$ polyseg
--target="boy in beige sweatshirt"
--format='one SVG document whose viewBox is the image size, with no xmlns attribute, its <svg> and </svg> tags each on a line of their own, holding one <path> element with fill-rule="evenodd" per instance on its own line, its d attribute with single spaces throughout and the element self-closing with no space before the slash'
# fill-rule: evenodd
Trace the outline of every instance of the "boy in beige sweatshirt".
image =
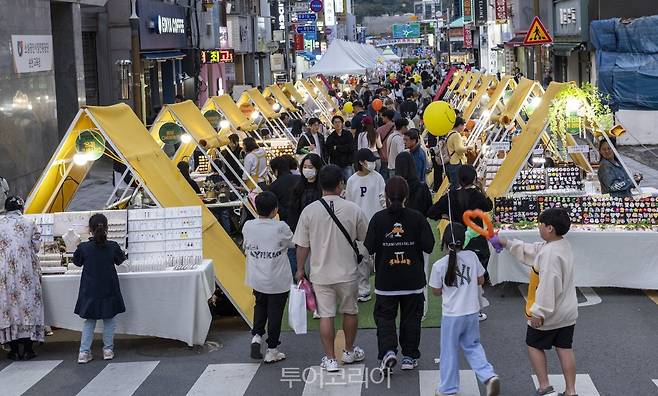
<svg viewBox="0 0 658 396">
<path fill-rule="evenodd" d="M 539 215 L 539 233 L 544 242 L 528 243 L 518 240 L 509 241 L 503 238 L 499 238 L 500 243 L 515 257 L 524 264 L 531 267 L 527 301 L 525 311 L 528 321 L 526 340 L 530 360 L 539 382 L 538 395 L 553 395 L 555 391 L 549 383 L 545 351 L 555 346 L 565 379 L 566 390 L 558 395 L 571 396 L 575 395 L 575 356 L 572 349 L 573 335 L 578 312 L 575 286 L 572 250 L 568 241 L 563 238 L 570 228 L 570 220 L 567 212 L 561 208 L 549 208 Z"/>
</svg>

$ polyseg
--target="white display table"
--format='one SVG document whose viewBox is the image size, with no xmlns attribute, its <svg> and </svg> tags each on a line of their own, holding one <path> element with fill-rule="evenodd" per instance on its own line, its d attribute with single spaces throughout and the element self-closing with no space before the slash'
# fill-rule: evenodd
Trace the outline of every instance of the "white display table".
<svg viewBox="0 0 658 396">
<path fill-rule="evenodd" d="M 575 284 L 579 287 L 617 287 L 637 289 L 658 289 L 658 232 L 650 231 L 632 231 L 602 230 L 598 231 L 572 230 L 565 236 L 572 246 L 575 269 Z M 488 268 L 492 284 L 496 284 L 507 281 L 527 283 L 529 278 L 529 268 L 518 261 L 505 250 L 499 255 L 492 250 L 491 258 Z M 528 242 L 540 242 L 538 230 L 500 230 L 499 236 L 509 239 L 518 239 Z"/>
<path fill-rule="evenodd" d="M 149 272 L 119 273 L 120 285 L 127 312 L 117 315 L 116 334 L 123 334 L 158 337 L 183 341 L 190 346 L 204 344 L 209 330 L 212 318 L 207 302 L 215 290 L 215 276 L 211 260 L 204 260 L 198 268 L 192 270 Z M 51 326 L 78 331 L 82 330 L 83 320 L 73 312 L 76 304 L 80 280 L 80 274 L 43 276 L 42 282 L 45 317 L 45 323 Z M 97 333 L 102 331 L 102 324 L 98 323 L 96 329 Z"/>
</svg>

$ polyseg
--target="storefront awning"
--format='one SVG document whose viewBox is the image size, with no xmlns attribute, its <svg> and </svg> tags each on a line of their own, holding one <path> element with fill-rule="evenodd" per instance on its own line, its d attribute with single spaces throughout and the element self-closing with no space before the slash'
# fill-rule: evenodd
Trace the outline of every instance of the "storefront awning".
<svg viewBox="0 0 658 396">
<path fill-rule="evenodd" d="M 510 40 L 505 42 L 504 45 L 507 46 L 517 47 L 525 45 L 524 44 L 524 36 L 520 35 L 517 35 Z"/>
<path fill-rule="evenodd" d="M 551 49 L 554 55 L 561 56 L 568 56 L 575 50 L 580 47 L 581 43 L 554 43 Z"/>
<path fill-rule="evenodd" d="M 183 52 L 179 51 L 160 51 L 156 52 L 142 52 L 142 58 L 150 60 L 162 60 L 177 59 L 181 59 L 186 56 Z"/>
</svg>

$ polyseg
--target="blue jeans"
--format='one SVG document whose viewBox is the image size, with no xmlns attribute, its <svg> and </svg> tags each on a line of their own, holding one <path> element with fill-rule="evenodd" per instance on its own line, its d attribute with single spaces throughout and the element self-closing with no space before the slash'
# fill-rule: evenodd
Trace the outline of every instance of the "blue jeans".
<svg viewBox="0 0 658 396">
<path fill-rule="evenodd" d="M 83 326 L 81 339 L 81 343 L 79 353 L 90 353 L 95 329 L 97 321 L 92 319 L 86 319 Z M 103 349 L 114 349 L 113 339 L 116 326 L 116 321 L 115 317 L 110 319 L 103 319 Z"/>
<path fill-rule="evenodd" d="M 445 172 L 450 182 L 450 188 L 455 189 L 459 188 L 458 171 L 461 166 L 461 164 L 446 164 L 444 165 L 445 169 Z"/>
<path fill-rule="evenodd" d="M 440 380 L 437 391 L 446 394 L 453 394 L 459 392 L 459 349 L 463 350 L 467 361 L 476 374 L 479 381 L 483 383 L 496 375 L 491 364 L 487 360 L 484 349 L 480 343 L 480 337 L 478 313 L 464 316 L 442 316 L 441 326 L 440 355 Z"/>
<path fill-rule="evenodd" d="M 341 168 L 341 169 L 346 182 L 355 172 L 354 171 L 354 167 L 351 165 Z"/>
<path fill-rule="evenodd" d="M 379 172 L 385 181 L 387 181 L 390 177 L 390 171 L 388 168 L 388 163 L 384 162 L 382 162 L 380 167 Z"/>
<path fill-rule="evenodd" d="M 293 279 L 295 275 L 297 270 L 296 248 L 297 247 L 294 247 L 288 249 L 287 253 L 292 271 Z"/>
</svg>

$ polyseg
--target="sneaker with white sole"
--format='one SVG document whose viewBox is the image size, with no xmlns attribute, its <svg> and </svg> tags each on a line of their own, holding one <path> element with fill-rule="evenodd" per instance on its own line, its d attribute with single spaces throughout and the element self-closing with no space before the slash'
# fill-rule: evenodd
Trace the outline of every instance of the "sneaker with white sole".
<svg viewBox="0 0 658 396">
<path fill-rule="evenodd" d="M 261 352 L 262 337 L 259 335 L 254 335 L 252 339 L 251 345 L 250 356 L 253 359 L 263 359 L 263 356 Z"/>
<path fill-rule="evenodd" d="M 285 359 L 286 355 L 275 348 L 274 349 L 270 348 L 268 348 L 265 355 L 264 362 L 267 363 L 272 363 L 280 361 Z"/>
<path fill-rule="evenodd" d="M 365 358 L 365 353 L 360 347 L 356 346 L 355 346 L 352 351 L 343 351 L 342 360 L 343 364 L 349 364 L 363 361 Z"/>
<path fill-rule="evenodd" d="M 480 312 L 478 315 L 478 319 L 480 322 L 484 321 L 489 317 L 484 313 Z"/>
<path fill-rule="evenodd" d="M 113 360 L 114 358 L 114 354 L 113 349 L 105 348 L 103 350 L 103 359 L 106 360 Z"/>
<path fill-rule="evenodd" d="M 321 318 L 318 313 L 316 309 L 313 313 L 313 319 L 319 319 Z"/>
<path fill-rule="evenodd" d="M 397 364 L 397 357 L 395 352 L 391 350 L 386 353 L 382 359 L 380 367 L 384 375 L 390 375 L 392 372 L 393 367 Z"/>
<path fill-rule="evenodd" d="M 362 294 L 358 296 L 357 301 L 360 302 L 366 302 L 371 300 L 371 298 L 372 298 L 370 293 L 366 293 L 368 294 Z"/>
<path fill-rule="evenodd" d="M 486 387 L 486 395 L 489 396 L 498 396 L 500 393 L 500 381 L 498 376 L 493 376 L 485 383 Z"/>
<path fill-rule="evenodd" d="M 412 370 L 418 366 L 418 364 L 417 360 L 410 357 L 404 356 L 401 362 L 401 370 Z"/>
<path fill-rule="evenodd" d="M 320 367 L 328 372 L 337 372 L 340 370 L 336 359 L 329 358 L 326 356 L 324 356 L 321 361 Z"/>
<path fill-rule="evenodd" d="M 91 353 L 89 352 L 81 352 L 80 354 L 79 352 L 78 363 L 81 364 L 85 364 L 93 360 L 93 357 Z"/>
</svg>

